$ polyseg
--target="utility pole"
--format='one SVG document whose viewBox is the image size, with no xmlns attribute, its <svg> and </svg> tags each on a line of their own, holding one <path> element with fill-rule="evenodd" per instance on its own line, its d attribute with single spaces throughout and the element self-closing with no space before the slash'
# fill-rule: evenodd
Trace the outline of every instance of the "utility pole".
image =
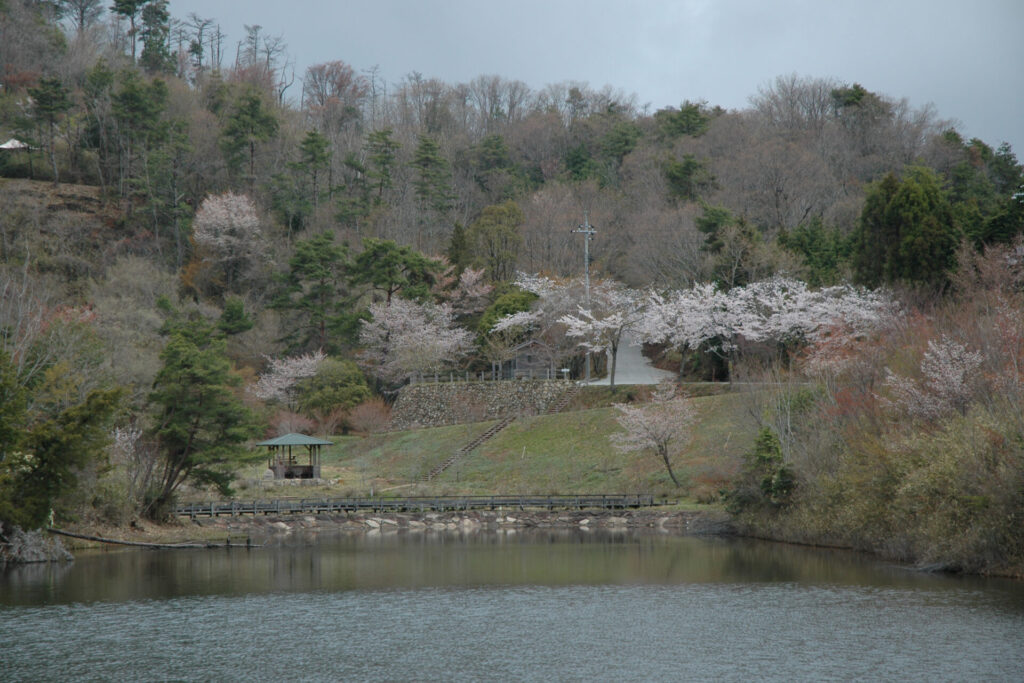
<svg viewBox="0 0 1024 683">
<path fill-rule="evenodd" d="M 589 243 L 594 237 L 596 231 L 589 223 L 587 212 L 585 210 L 584 215 L 584 223 L 570 232 L 584 235 L 584 254 L 585 276 L 585 295 L 586 307 L 589 311 L 591 307 L 590 292 L 590 279 L 589 274 L 590 268 Z M 585 382 L 589 385 L 591 377 L 590 358 L 590 351 L 586 351 L 585 372 Z"/>
</svg>

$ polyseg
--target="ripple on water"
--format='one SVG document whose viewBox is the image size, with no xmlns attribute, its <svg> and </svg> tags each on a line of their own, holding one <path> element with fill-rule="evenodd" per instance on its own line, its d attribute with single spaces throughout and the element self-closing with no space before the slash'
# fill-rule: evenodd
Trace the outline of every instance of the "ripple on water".
<svg viewBox="0 0 1024 683">
<path fill-rule="evenodd" d="M 852 574 L 850 557 L 688 539 L 564 546 L 547 541 L 485 546 L 423 543 L 307 553 L 290 548 L 278 555 L 124 555 L 122 560 L 83 562 L 65 574 L 22 584 L 36 599 L 0 599 L 0 678 L 6 681 L 67 680 L 519 680 L 838 680 L 863 679 L 1019 681 L 1024 670 L 1024 588 L 1019 584 L 919 576 L 864 563 Z M 128 583 L 150 581 L 146 589 Z"/>
</svg>

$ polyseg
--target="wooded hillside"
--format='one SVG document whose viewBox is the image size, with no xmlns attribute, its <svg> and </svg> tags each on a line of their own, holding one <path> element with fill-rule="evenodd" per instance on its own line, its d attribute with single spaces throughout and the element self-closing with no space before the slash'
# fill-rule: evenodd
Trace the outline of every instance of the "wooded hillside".
<svg viewBox="0 0 1024 683">
<path fill-rule="evenodd" d="M 597 231 L 589 245 L 592 276 L 637 309 L 641 289 L 663 294 L 705 284 L 723 296 L 780 275 L 815 289 L 848 283 L 904 291 L 908 307 L 955 301 L 958 264 L 992 246 L 1013 244 L 1024 230 L 1024 171 L 1009 145 L 964 138 L 938 112 L 826 76 L 783 75 L 752 93 L 746 110 L 728 110 L 681 96 L 679 106 L 649 112 L 629 94 L 567 81 L 535 90 L 518 81 L 483 75 L 467 83 L 446 83 L 412 72 L 396 84 L 337 60 L 291 72 L 286 37 L 249 26 L 239 50 L 229 50 L 214 18 L 170 16 L 166 0 L 0 0 L 0 140 L 15 138 L 29 148 L 0 151 L 0 379 L 9 389 L 0 417 L 0 518 L 38 527 L 53 507 L 65 515 L 83 504 L 73 490 L 109 515 L 157 514 L 184 481 L 227 488 L 240 443 L 269 432 L 371 428 L 386 419 L 388 393 L 418 372 L 493 370 L 530 334 L 571 360 L 580 339 L 565 340 L 565 317 L 541 316 L 544 294 L 516 284 L 516 273 L 541 273 L 559 284 L 565 314 L 576 314 L 585 236 L 572 231 L 585 222 Z M 740 358 L 720 331 L 696 341 L 664 330 L 658 340 L 667 362 L 693 377 L 726 377 Z M 769 358 L 784 368 L 811 337 L 790 327 L 771 339 L 730 331 L 760 364 Z M 614 350 L 630 318 L 612 328 L 610 310 L 578 318 L 572 332 L 592 348 Z M 82 442 L 81 462 L 63 462 L 58 440 Z M 519 326 L 497 322 L 526 313 Z"/>
</svg>

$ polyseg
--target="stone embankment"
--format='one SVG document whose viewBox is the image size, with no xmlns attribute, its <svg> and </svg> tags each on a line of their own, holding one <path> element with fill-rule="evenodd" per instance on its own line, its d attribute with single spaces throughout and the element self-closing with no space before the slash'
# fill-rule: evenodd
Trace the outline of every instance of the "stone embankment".
<svg viewBox="0 0 1024 683">
<path fill-rule="evenodd" d="M 564 529 L 626 531 L 648 530 L 685 535 L 727 535 L 735 533 L 726 514 L 718 512 L 636 510 L 610 511 L 494 511 L 486 510 L 456 512 L 409 514 L 352 513 L 331 515 L 264 517 L 228 517 L 197 519 L 193 523 L 207 530 L 221 529 L 230 534 L 272 535 L 301 531 L 339 531 L 351 533 L 380 533 L 469 532 L 538 529 Z"/>
<path fill-rule="evenodd" d="M 4 541 L 0 543 L 0 566 L 7 564 L 19 564 L 49 562 L 64 562 L 73 560 L 73 556 L 65 548 L 59 540 L 51 537 L 41 530 L 25 532 L 18 528 L 14 528 L 7 531 Z"/>
<path fill-rule="evenodd" d="M 509 380 L 505 381 L 439 383 L 428 383 L 405 386 L 400 393 L 392 410 L 390 429 L 398 430 L 449 425 L 541 414 L 557 401 L 562 394 L 572 388 L 572 384 L 564 380 Z"/>
</svg>

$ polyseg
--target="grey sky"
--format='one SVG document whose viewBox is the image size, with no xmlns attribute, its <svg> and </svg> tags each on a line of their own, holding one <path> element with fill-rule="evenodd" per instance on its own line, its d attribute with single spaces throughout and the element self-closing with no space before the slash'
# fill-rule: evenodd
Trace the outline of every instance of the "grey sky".
<svg viewBox="0 0 1024 683">
<path fill-rule="evenodd" d="M 392 84 L 413 71 L 451 83 L 466 82 L 479 75 L 498 75 L 539 89 L 548 84 L 573 80 L 632 93 L 652 110 L 697 99 L 731 109 L 747 107 L 750 95 L 779 75 L 830 77 L 896 98 L 906 98 L 914 108 L 933 103 L 940 117 L 957 121 L 966 137 L 979 137 L 994 146 L 1007 140 L 1021 159 L 1024 151 L 1024 0 L 522 0 L 494 2 L 474 0 L 170 0 L 171 14 L 182 19 L 192 12 L 216 20 L 228 37 L 224 53 L 232 58 L 244 25 L 259 24 L 267 34 L 283 36 L 300 76 L 308 65 L 339 59 L 361 71 L 377 65 L 381 77 Z"/>
</svg>

